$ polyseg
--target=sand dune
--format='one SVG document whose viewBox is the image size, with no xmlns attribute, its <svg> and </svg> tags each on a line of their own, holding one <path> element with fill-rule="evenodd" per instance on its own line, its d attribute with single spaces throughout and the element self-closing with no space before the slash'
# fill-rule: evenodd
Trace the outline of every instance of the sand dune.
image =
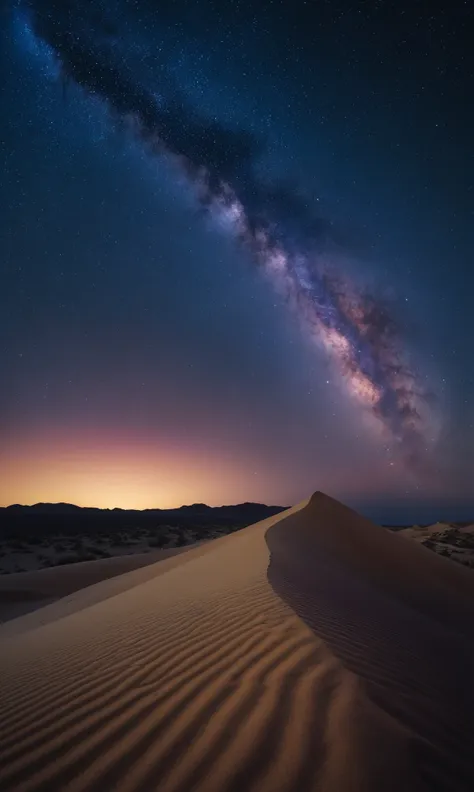
<svg viewBox="0 0 474 792">
<path fill-rule="evenodd" d="M 421 544 L 439 554 L 470 568 L 474 568 L 474 525 L 458 523 L 438 523 L 427 527 L 414 526 L 400 530 L 398 534 L 403 537 Z"/>
<path fill-rule="evenodd" d="M 474 788 L 472 698 L 473 573 L 369 522 L 324 495 L 316 494 L 310 501 L 239 532 L 166 560 L 97 584 L 0 627 L 3 649 L 1 663 L 0 790 L 6 790 L 162 792 L 362 792 L 366 790 L 470 790 Z"/>
<path fill-rule="evenodd" d="M 470 533 L 474 533 L 474 523 L 470 524 L 462 524 L 458 526 L 458 530 L 461 532 Z"/>
<path fill-rule="evenodd" d="M 400 534 L 414 538 L 428 538 L 433 535 L 441 533 L 451 527 L 449 523 L 438 522 L 433 524 L 420 526 L 416 525 L 401 529 Z"/>
<path fill-rule="evenodd" d="M 10 574 L 0 576 L 0 623 L 37 609 L 79 590 L 116 576 L 122 576 L 127 573 L 169 558 L 191 549 L 194 545 L 189 545 L 184 547 L 154 550 L 147 553 L 132 554 L 76 563 L 45 569 Z M 131 587 L 133 578 L 129 577 L 119 583 L 120 588 L 123 584 Z M 143 582 L 143 574 L 137 578 L 137 582 Z M 109 586 L 109 590 L 115 591 L 117 586 Z"/>
</svg>

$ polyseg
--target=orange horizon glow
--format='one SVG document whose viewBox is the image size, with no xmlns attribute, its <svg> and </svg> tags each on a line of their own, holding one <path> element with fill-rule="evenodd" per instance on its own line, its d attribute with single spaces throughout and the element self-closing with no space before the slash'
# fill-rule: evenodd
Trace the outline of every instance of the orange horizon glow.
<svg viewBox="0 0 474 792">
<path fill-rule="evenodd" d="M 376 482 L 363 466 L 351 473 L 351 482 L 347 487 L 347 469 L 331 470 L 324 466 L 302 468 L 301 491 L 294 491 L 294 459 L 290 453 L 263 455 L 258 448 L 244 450 L 209 438 L 204 440 L 130 435 L 108 431 L 79 430 L 73 435 L 53 430 L 33 436 L 13 439 L 0 453 L 0 505 L 9 506 L 14 504 L 33 505 L 40 502 L 56 503 L 63 502 L 83 507 L 135 509 L 172 508 L 197 502 L 215 506 L 250 501 L 278 505 L 290 505 L 308 496 L 317 488 L 336 496 L 342 492 L 347 496 L 369 490 L 368 483 L 381 489 L 384 485 L 383 481 Z"/>
<path fill-rule="evenodd" d="M 30 505 L 40 502 L 65 502 L 86 507 L 135 509 L 158 508 L 172 508 L 186 503 L 201 502 L 216 504 L 235 502 L 236 493 L 242 492 L 242 500 L 257 498 L 258 492 L 268 488 L 269 481 L 257 475 L 258 480 L 252 487 L 244 466 L 206 452 L 165 449 L 160 451 L 137 447 L 124 448 L 76 448 L 73 453 L 68 447 L 51 448 L 46 451 L 31 446 L 26 453 L 10 456 L 8 466 L 1 464 L 0 504 L 4 506 L 20 503 Z"/>
</svg>

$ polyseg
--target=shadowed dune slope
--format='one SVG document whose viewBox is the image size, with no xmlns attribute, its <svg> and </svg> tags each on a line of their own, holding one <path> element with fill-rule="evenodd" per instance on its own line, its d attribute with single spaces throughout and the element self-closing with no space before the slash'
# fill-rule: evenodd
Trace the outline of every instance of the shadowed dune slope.
<svg viewBox="0 0 474 792">
<path fill-rule="evenodd" d="M 461 628 L 471 629 L 470 617 L 474 615 L 474 577 L 469 570 L 458 567 L 415 543 L 407 543 L 396 533 L 381 528 L 337 501 L 317 491 L 312 497 L 305 508 L 290 520 L 279 522 L 269 535 L 273 538 L 273 547 L 277 537 L 284 539 L 284 555 L 315 561 L 320 553 L 336 558 L 350 571 L 399 599 L 403 599 L 412 607 L 431 614 L 434 618 L 446 622 L 456 621 Z"/>
<path fill-rule="evenodd" d="M 443 559 L 370 523 L 319 493 L 307 502 L 228 537 L 78 592 L 48 607 L 0 626 L 3 648 L 0 673 L 0 789 L 5 790 L 159 792 L 360 792 L 473 789 L 473 774 L 468 749 L 472 735 L 471 638 L 474 577 Z"/>
<path fill-rule="evenodd" d="M 471 758 L 473 731 L 473 662 L 472 649 L 474 602 L 474 577 L 471 572 L 394 533 L 384 530 L 322 493 L 315 493 L 305 509 L 270 528 L 265 536 L 272 555 L 267 576 L 275 590 L 327 646 L 346 669 L 356 676 L 365 699 L 406 733 L 412 764 L 429 789 L 472 789 L 474 782 L 474 766 Z M 356 719 L 353 725 L 357 730 L 362 723 Z"/>
</svg>

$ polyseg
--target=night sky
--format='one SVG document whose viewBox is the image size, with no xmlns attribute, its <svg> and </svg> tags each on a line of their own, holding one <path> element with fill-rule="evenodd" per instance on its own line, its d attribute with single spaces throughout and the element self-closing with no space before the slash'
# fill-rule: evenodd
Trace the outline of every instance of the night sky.
<svg viewBox="0 0 474 792">
<path fill-rule="evenodd" d="M 32 0 L 2 5 L 0 248 L 2 255 L 0 302 L 0 504 L 54 501 L 123 508 L 169 507 L 197 501 L 218 504 L 249 500 L 289 505 L 320 489 L 382 520 L 472 517 L 474 414 L 473 296 L 474 205 L 472 3 L 379 2 L 236 0 L 103 2 Z"/>
</svg>

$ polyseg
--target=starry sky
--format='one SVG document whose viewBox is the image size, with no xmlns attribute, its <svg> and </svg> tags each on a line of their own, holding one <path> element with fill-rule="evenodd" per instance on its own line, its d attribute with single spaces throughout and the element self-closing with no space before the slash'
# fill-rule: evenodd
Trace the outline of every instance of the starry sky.
<svg viewBox="0 0 474 792">
<path fill-rule="evenodd" d="M 1 4 L 2 164 L 0 231 L 2 266 L 0 298 L 0 503 L 54 501 L 122 508 L 170 507 L 197 501 L 214 505 L 249 500 L 289 505 L 320 489 L 381 520 L 472 517 L 474 406 L 473 312 L 474 188 L 472 92 L 474 74 L 469 3 L 455 0 L 432 9 L 425 2 L 234 0 L 88 2 L 84 0 L 23 0 Z"/>
</svg>

